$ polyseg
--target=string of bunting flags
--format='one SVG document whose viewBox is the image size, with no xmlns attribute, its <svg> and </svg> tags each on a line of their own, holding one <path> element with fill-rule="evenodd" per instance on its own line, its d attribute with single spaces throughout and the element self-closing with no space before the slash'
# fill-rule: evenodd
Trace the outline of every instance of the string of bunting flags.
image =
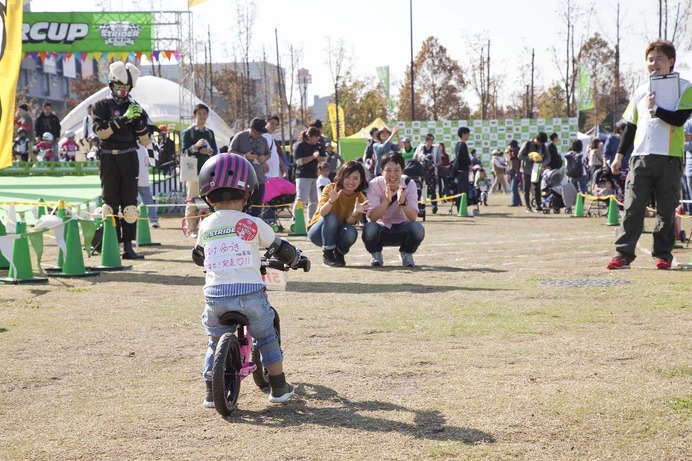
<svg viewBox="0 0 692 461">
<path fill-rule="evenodd" d="M 156 51 L 149 52 L 129 52 L 125 51 L 121 52 L 79 52 L 75 53 L 69 52 L 24 52 L 24 58 L 31 58 L 35 61 L 39 58 L 42 64 L 49 58 L 59 61 L 60 60 L 69 61 L 74 58 L 81 62 L 87 62 L 93 59 L 100 61 L 103 59 L 109 61 L 113 59 L 118 60 L 139 62 L 143 58 L 147 60 L 157 62 L 164 59 L 170 61 L 174 60 L 178 62 L 180 55 L 179 51 L 167 50 Z"/>
</svg>

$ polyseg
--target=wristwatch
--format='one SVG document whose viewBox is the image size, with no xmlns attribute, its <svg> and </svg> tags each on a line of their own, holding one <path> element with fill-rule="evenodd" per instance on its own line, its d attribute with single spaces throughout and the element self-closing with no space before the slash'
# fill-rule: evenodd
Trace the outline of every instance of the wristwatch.
<svg viewBox="0 0 692 461">
<path fill-rule="evenodd" d="M 651 117 L 656 117 L 656 112 L 658 108 L 658 106 L 655 106 L 649 109 L 649 113 Z"/>
</svg>

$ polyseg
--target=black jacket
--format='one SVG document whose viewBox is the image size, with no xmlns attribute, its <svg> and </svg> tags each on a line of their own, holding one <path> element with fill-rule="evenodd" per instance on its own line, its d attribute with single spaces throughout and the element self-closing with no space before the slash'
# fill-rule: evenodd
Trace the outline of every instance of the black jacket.
<svg viewBox="0 0 692 461">
<path fill-rule="evenodd" d="M 52 112 L 48 117 L 42 112 L 37 118 L 35 122 L 35 132 L 36 136 L 40 138 L 44 133 L 48 132 L 52 134 L 56 141 L 60 136 L 61 126 L 59 118 Z"/>
<path fill-rule="evenodd" d="M 452 166 L 452 176 L 456 176 L 464 173 L 468 174 L 471 163 L 467 145 L 465 141 L 458 141 L 455 147 L 456 158 Z"/>
</svg>

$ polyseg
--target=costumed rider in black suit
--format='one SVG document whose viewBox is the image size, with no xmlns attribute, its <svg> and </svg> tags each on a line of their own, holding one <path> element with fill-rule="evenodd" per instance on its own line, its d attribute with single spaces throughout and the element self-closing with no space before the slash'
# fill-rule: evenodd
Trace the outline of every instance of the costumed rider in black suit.
<svg viewBox="0 0 692 461">
<path fill-rule="evenodd" d="M 136 239 L 136 224 L 138 217 L 137 205 L 139 166 L 137 150 L 138 142 L 149 150 L 149 155 L 153 158 L 153 147 L 147 124 L 148 116 L 130 95 L 140 75 L 140 70 L 131 63 L 113 62 L 109 69 L 109 85 L 112 95 L 95 103 L 93 109 L 93 130 L 101 140 L 100 174 L 103 200 L 102 213 L 103 217 L 122 214 L 122 218 L 116 216 L 116 228 L 119 242 L 123 244 L 122 259 L 144 259 L 142 255 L 136 254 L 132 247 L 132 241 Z"/>
</svg>

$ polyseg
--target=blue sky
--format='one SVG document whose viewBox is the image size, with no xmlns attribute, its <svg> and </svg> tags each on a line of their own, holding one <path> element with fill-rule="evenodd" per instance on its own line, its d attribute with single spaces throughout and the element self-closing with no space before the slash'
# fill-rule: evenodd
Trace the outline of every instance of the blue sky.
<svg viewBox="0 0 692 461">
<path fill-rule="evenodd" d="M 334 43 L 341 39 L 352 58 L 352 64 L 357 74 L 376 78 L 375 67 L 389 65 L 393 84 L 400 84 L 410 59 L 409 0 L 352 0 L 335 2 L 322 0 L 256 0 L 256 17 L 251 55 L 260 60 L 264 48 L 270 62 L 275 62 L 274 30 L 278 29 L 283 65 L 287 63 L 288 44 L 303 50 L 300 65 L 310 71 L 313 83 L 309 89 L 309 102 L 313 95 L 327 95 L 333 91 L 333 84 L 327 64 L 327 37 Z M 545 87 L 560 75 L 555 64 L 555 55 L 564 56 L 564 23 L 560 17 L 565 1 L 534 0 L 529 3 L 512 0 L 461 1 L 447 0 L 413 0 L 413 41 L 415 55 L 426 37 L 433 35 L 448 49 L 448 54 L 465 66 L 477 50 L 469 46 L 476 36 L 491 40 L 491 71 L 505 74 L 505 92 L 501 96 L 502 102 L 508 103 L 510 94 L 519 89 L 519 67 L 530 59 L 530 49 L 536 49 L 537 87 Z M 646 44 L 658 35 L 658 2 L 651 0 L 621 1 L 623 71 L 644 76 L 644 51 Z M 213 46 L 212 51 L 215 60 L 230 60 L 232 47 L 237 43 L 237 27 L 232 20 L 235 10 L 231 0 L 208 0 L 192 9 L 195 33 L 206 38 L 207 28 L 211 28 Z M 93 11 L 105 3 L 114 10 L 135 11 L 156 9 L 177 10 L 187 9 L 187 0 L 61 0 L 32 0 L 32 11 Z M 614 41 L 617 0 L 600 0 L 596 6 L 584 0 L 574 0 L 583 11 L 591 5 L 595 12 L 588 24 L 583 14 L 575 30 L 577 38 L 599 32 Z M 398 94 L 398 88 L 392 85 L 392 94 Z"/>
</svg>

